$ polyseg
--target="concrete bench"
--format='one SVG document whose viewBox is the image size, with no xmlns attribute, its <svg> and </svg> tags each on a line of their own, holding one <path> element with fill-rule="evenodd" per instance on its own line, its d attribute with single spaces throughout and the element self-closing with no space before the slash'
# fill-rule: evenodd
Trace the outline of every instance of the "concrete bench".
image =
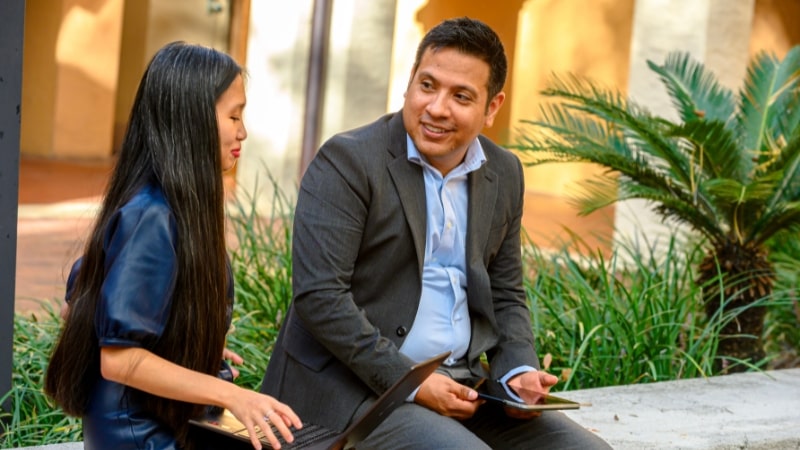
<svg viewBox="0 0 800 450">
<path fill-rule="evenodd" d="M 713 449 L 717 450 L 778 449 L 800 449 L 800 368 L 760 373 L 750 373 L 700 379 L 683 380 L 646 384 L 620 386 L 564 392 L 562 396 L 591 405 L 565 413 L 606 440 L 613 448 L 621 450 L 674 449 Z M 27 450 L 82 450 L 82 443 L 68 443 L 25 448 Z"/>
</svg>

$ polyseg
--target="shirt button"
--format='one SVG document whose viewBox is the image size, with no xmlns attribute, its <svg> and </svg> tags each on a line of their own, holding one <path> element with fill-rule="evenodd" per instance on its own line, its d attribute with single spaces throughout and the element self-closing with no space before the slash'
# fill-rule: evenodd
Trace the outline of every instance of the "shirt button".
<svg viewBox="0 0 800 450">
<path fill-rule="evenodd" d="M 402 326 L 401 326 L 396 329 L 396 334 L 400 337 L 402 337 L 406 335 L 408 331 L 406 327 Z"/>
</svg>

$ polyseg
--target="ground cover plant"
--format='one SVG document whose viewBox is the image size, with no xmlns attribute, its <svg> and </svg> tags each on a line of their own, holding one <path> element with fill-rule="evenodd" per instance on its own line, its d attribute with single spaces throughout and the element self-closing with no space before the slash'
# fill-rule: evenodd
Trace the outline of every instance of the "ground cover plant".
<svg viewBox="0 0 800 450">
<path fill-rule="evenodd" d="M 719 337 L 722 329 L 751 307 L 776 308 L 785 304 L 765 296 L 751 305 L 718 311 L 709 318 L 704 311 L 703 286 L 696 284 L 694 267 L 705 255 L 705 244 L 672 236 L 666 249 L 620 244 L 609 258 L 601 252 L 585 248 L 578 237 L 574 245 L 555 252 L 546 252 L 534 246 L 527 247 L 524 253 L 529 274 L 523 282 L 529 299 L 539 355 L 548 355 L 549 370 L 562 378 L 562 383 L 556 389 L 567 390 L 681 379 L 715 375 L 715 363 L 718 359 Z M 772 355 L 748 366 L 752 368 L 767 368 Z M 756 336 L 743 335 L 742 339 L 756 340 Z M 709 282 L 718 283 L 723 279 L 717 276 Z"/>
</svg>

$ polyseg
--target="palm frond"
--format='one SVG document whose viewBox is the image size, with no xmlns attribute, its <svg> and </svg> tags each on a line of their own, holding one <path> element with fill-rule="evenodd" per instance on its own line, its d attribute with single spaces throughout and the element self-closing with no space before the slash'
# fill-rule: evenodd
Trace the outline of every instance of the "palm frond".
<svg viewBox="0 0 800 450">
<path fill-rule="evenodd" d="M 733 205 L 751 201 L 756 201 L 760 203 L 765 203 L 771 196 L 780 180 L 780 173 L 772 173 L 772 174 L 752 180 L 747 183 L 742 183 L 732 179 L 720 178 L 709 180 L 704 184 L 706 191 L 715 198 L 715 202 Z"/>
<path fill-rule="evenodd" d="M 611 173 L 617 173 L 628 177 L 638 183 L 648 186 L 657 186 L 668 191 L 673 187 L 677 190 L 683 189 L 682 184 L 671 178 L 671 173 L 661 169 L 643 154 L 635 154 L 630 151 L 630 144 L 618 133 L 609 132 L 598 127 L 587 127 L 585 118 L 570 116 L 566 118 L 554 119 L 555 115 L 545 114 L 551 118 L 547 121 L 522 121 L 536 129 L 525 134 L 520 138 L 524 143 L 510 147 L 523 151 L 522 161 L 527 165 L 536 165 L 556 161 L 584 162 L 596 164 L 605 168 Z"/>
<path fill-rule="evenodd" d="M 720 84 L 714 74 L 706 70 L 703 65 L 692 58 L 688 53 L 678 52 L 668 54 L 663 65 L 659 65 L 650 60 L 646 61 L 650 69 L 657 73 L 666 86 L 674 105 L 678 111 L 682 120 L 686 122 L 704 118 L 709 120 L 727 123 L 733 115 L 735 107 L 733 92 Z"/>
<path fill-rule="evenodd" d="M 672 132 L 673 136 L 682 137 L 691 144 L 687 150 L 697 170 L 692 170 L 692 178 L 695 183 L 701 178 L 730 178 L 743 183 L 748 179 L 747 166 L 741 161 L 752 159 L 752 155 L 739 147 L 736 138 L 730 129 L 726 127 L 724 123 L 716 120 L 704 120 L 692 119 L 676 127 Z"/>
<path fill-rule="evenodd" d="M 768 208 L 773 208 L 779 201 L 796 201 L 800 200 L 800 124 L 789 137 L 789 140 L 773 163 L 774 170 L 781 170 L 782 174 L 782 178 L 773 195 L 769 202 Z M 796 109 L 800 111 L 800 99 L 798 99 Z"/>
<path fill-rule="evenodd" d="M 711 180 L 707 182 L 705 188 L 720 210 L 725 212 L 720 219 L 730 224 L 732 234 L 741 242 L 748 240 L 756 239 L 765 225 L 763 221 L 765 216 L 769 217 L 771 212 L 767 207 L 767 202 L 772 196 L 780 180 L 780 173 L 773 173 L 744 184 L 728 179 Z"/>
<path fill-rule="evenodd" d="M 677 144 L 668 138 L 667 131 L 675 125 L 662 118 L 653 116 L 645 109 L 625 100 L 620 93 L 600 87 L 590 80 L 573 75 L 566 77 L 554 77 L 550 87 L 542 92 L 545 96 L 564 101 L 551 108 L 561 109 L 559 116 L 574 118 L 584 115 L 605 123 L 607 128 L 617 131 L 624 139 L 618 151 L 625 151 L 629 154 L 645 154 L 647 163 L 670 171 L 680 184 L 690 185 L 690 162 Z M 543 122 L 548 122 L 555 117 L 547 115 L 548 105 L 543 105 Z"/>
<path fill-rule="evenodd" d="M 800 82 L 800 47 L 794 47 L 781 62 L 773 54 L 761 52 L 752 60 L 748 67 L 744 85 L 740 94 L 740 108 L 739 123 L 745 147 L 759 153 L 759 158 L 769 158 L 767 144 L 771 138 L 774 142 L 779 140 L 780 136 L 773 135 L 773 131 L 780 122 L 780 117 L 785 111 L 776 107 L 780 105 L 785 108 L 787 103 L 796 92 L 797 87 Z M 765 162 L 759 159 L 758 164 Z"/>
<path fill-rule="evenodd" d="M 541 119 L 523 122 L 522 138 L 517 148 L 526 165 L 571 161 L 589 162 L 605 168 L 612 177 L 583 181 L 580 196 L 575 199 L 584 215 L 620 200 L 641 199 L 651 204 L 656 212 L 668 220 L 684 223 L 701 232 L 715 244 L 763 245 L 765 236 L 800 227 L 796 204 L 800 201 L 800 47 L 795 47 L 781 63 L 773 56 L 762 54 L 751 62 L 745 82 L 736 100 L 702 64 L 681 53 L 670 54 L 664 64 L 647 63 L 665 85 L 683 120 L 677 123 L 651 113 L 623 96 L 621 92 L 604 88 L 589 79 L 570 74 L 554 78 L 543 92 L 547 100 L 541 107 Z"/>
<path fill-rule="evenodd" d="M 618 186 L 615 177 L 604 174 L 591 177 L 591 178 L 577 182 L 582 189 L 569 200 L 570 204 L 578 208 L 578 214 L 582 216 L 588 215 L 595 211 L 613 204 L 619 200 L 618 193 Z"/>
<path fill-rule="evenodd" d="M 618 189 L 618 201 L 633 199 L 642 199 L 652 202 L 654 211 L 666 220 L 671 220 L 677 223 L 686 224 L 710 238 L 715 240 L 725 232 L 724 223 L 719 221 L 717 217 L 717 211 L 709 204 L 697 204 L 693 198 L 688 198 L 684 191 L 675 191 L 671 193 L 660 187 L 648 186 L 632 183 L 620 182 Z"/>
<path fill-rule="evenodd" d="M 752 228 L 751 234 L 747 238 L 759 245 L 763 244 L 779 233 L 784 233 L 796 235 L 800 234 L 800 201 L 794 201 L 782 204 L 780 207 L 768 210 Z"/>
<path fill-rule="evenodd" d="M 551 147 L 574 147 L 574 151 L 564 152 L 581 159 L 590 160 L 598 151 L 602 153 L 615 153 L 629 158 L 634 157 L 620 132 L 619 128 L 611 126 L 607 123 L 585 114 L 577 114 L 566 104 L 546 103 L 540 106 L 540 112 L 541 120 L 532 121 L 528 120 L 522 120 L 523 125 L 527 125 L 520 133 L 523 144 L 515 147 L 531 152 L 549 151 Z"/>
<path fill-rule="evenodd" d="M 783 113 L 776 116 L 776 122 L 774 126 L 773 136 L 776 136 L 775 139 L 779 144 L 783 141 L 789 141 L 792 136 L 796 136 L 800 131 L 800 85 L 795 85 L 794 89 L 781 96 L 776 100 L 775 109 Z"/>
</svg>

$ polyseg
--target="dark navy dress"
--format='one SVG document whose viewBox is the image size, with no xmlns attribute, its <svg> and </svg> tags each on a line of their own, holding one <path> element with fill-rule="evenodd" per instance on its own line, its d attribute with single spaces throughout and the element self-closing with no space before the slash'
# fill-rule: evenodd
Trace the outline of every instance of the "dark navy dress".
<svg viewBox="0 0 800 450">
<path fill-rule="evenodd" d="M 151 185 L 144 188 L 113 216 L 104 237 L 105 263 L 105 277 L 95 315 L 95 328 L 100 346 L 142 347 L 161 336 L 169 316 L 176 277 L 176 226 L 172 212 L 160 188 Z M 177 449 L 177 445 L 170 429 L 143 411 L 126 386 L 104 379 L 97 373 L 97 381 L 90 398 L 87 411 L 82 419 L 85 450 Z M 67 284 L 67 293 L 71 290 L 75 276 L 80 267 L 80 259 L 73 266 Z M 228 287 L 228 321 L 233 298 L 233 288 L 231 282 Z"/>
</svg>

